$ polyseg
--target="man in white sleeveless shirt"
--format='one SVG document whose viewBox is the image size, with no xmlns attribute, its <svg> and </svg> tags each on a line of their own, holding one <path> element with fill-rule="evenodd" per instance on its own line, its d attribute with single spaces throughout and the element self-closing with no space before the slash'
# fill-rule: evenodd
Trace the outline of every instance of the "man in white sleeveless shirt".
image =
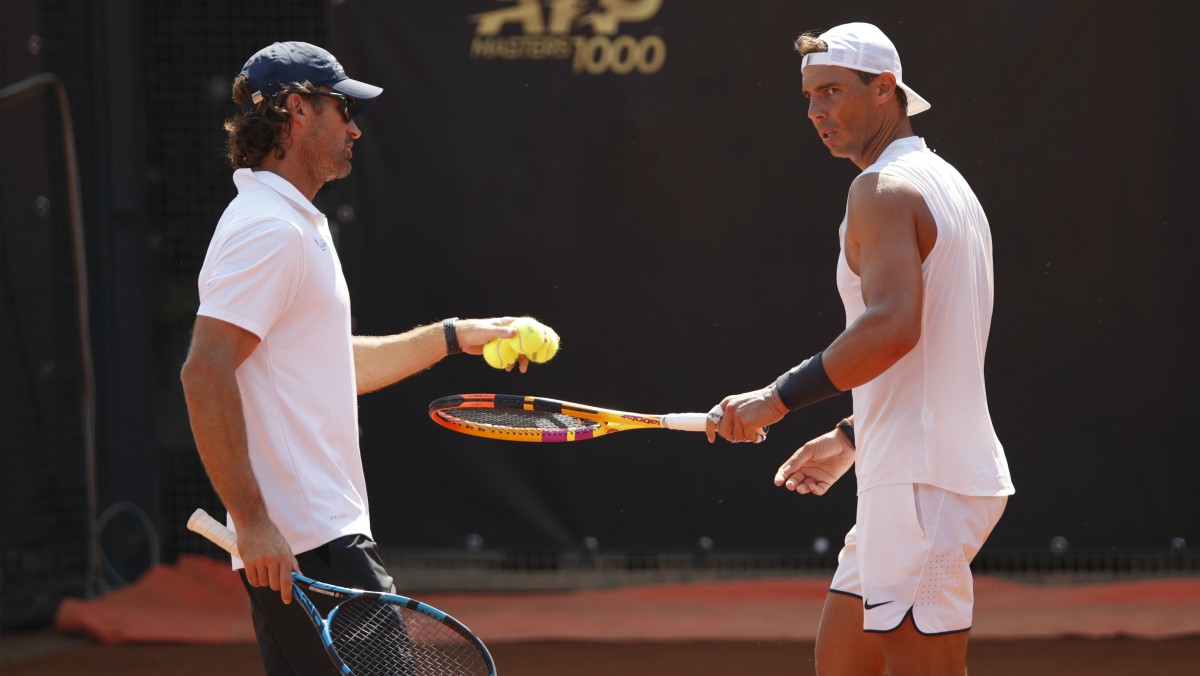
<svg viewBox="0 0 1200 676">
<path fill-rule="evenodd" d="M 238 193 L 218 222 L 199 277 L 200 303 L 191 345 L 181 376 L 197 450 L 238 538 L 241 559 L 232 563 L 241 571 L 266 674 L 336 674 L 300 604 L 291 604 L 291 571 L 337 585 L 379 591 L 396 591 L 372 537 L 364 472 L 359 448 L 357 395 L 383 388 L 460 351 L 479 355 L 488 340 L 514 335 L 513 317 L 461 320 L 449 319 L 395 335 L 376 337 L 352 336 L 349 292 L 326 218 L 311 202 L 324 183 L 349 175 L 354 145 L 362 135 L 357 119 L 383 89 L 349 78 L 331 53 L 307 42 L 287 42 L 268 45 L 250 58 L 232 84 L 233 98 L 242 110 L 226 121 L 227 149 Z"/>
<path fill-rule="evenodd" d="M 1013 489 L 1003 449 L 992 426 L 984 385 L 984 360 L 993 302 L 992 244 L 988 221 L 974 193 L 956 170 L 929 150 L 912 129 L 909 118 L 931 106 L 903 81 L 899 57 L 891 41 L 874 25 L 854 23 L 800 36 L 794 45 L 803 58 L 803 91 L 809 102 L 808 115 L 832 156 L 848 158 L 863 171 L 850 186 L 845 219 L 841 223 L 837 283 L 846 311 L 846 329 L 826 348 L 762 389 L 726 398 L 715 408 L 724 414 L 709 425 L 709 440 L 751 441 L 788 412 L 852 389 L 854 414 L 799 449 L 777 472 L 774 483 L 798 493 L 822 495 L 853 465 L 859 489 L 856 523 L 847 536 L 823 611 L 815 648 L 818 674 L 964 674 L 973 603 L 970 562 L 995 526 Z"/>
</svg>

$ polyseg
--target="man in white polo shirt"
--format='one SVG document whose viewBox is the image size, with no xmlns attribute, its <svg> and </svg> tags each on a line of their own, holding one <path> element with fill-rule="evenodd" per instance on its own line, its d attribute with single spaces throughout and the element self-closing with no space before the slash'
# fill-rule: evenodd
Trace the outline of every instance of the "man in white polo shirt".
<svg viewBox="0 0 1200 676">
<path fill-rule="evenodd" d="M 291 604 L 291 571 L 340 586 L 395 592 L 372 539 L 365 482 L 358 441 L 357 395 L 387 386 L 460 351 L 479 355 L 488 340 L 514 335 L 510 318 L 448 320 L 387 337 L 352 336 L 349 294 L 326 218 L 311 202 L 324 183 L 350 174 L 353 144 L 362 136 L 355 120 L 383 90 L 348 78 L 332 54 L 309 43 L 274 43 L 252 56 L 233 83 L 233 99 L 242 109 L 225 123 L 228 153 L 238 193 L 217 224 L 199 279 L 200 304 L 191 347 L 181 375 L 197 449 L 238 537 L 242 575 L 249 594 L 260 651 L 268 674 L 328 674 L 333 669 L 299 604 Z"/>
<path fill-rule="evenodd" d="M 862 171 L 849 190 L 836 278 L 846 311 L 846 329 L 825 349 L 759 390 L 725 398 L 714 410 L 708 436 L 750 442 L 789 412 L 852 388 L 853 415 L 799 449 L 777 472 L 774 483 L 802 494 L 821 494 L 854 465 L 859 491 L 856 523 L 846 537 L 818 630 L 816 660 L 817 673 L 962 675 L 974 596 L 969 565 L 999 519 L 1013 488 L 1002 446 L 993 430 L 984 385 L 984 361 L 993 302 L 992 249 L 989 223 L 971 188 L 954 168 L 934 154 L 913 131 L 908 117 L 929 109 L 930 105 L 903 81 L 899 57 L 891 41 L 875 25 L 854 23 L 800 36 L 794 45 L 803 57 L 803 92 L 809 100 L 808 116 L 831 155 L 851 159 Z"/>
</svg>

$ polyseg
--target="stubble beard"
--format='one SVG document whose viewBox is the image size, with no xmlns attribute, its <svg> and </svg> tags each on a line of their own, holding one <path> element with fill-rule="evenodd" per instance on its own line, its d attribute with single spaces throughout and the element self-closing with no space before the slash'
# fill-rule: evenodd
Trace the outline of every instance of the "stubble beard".
<svg viewBox="0 0 1200 676">
<path fill-rule="evenodd" d="M 308 170 L 311 179 L 318 185 L 323 185 L 328 182 L 347 177 L 351 172 L 351 162 L 347 155 L 344 140 L 331 140 L 327 143 L 306 145 L 302 154 L 305 166 Z"/>
</svg>

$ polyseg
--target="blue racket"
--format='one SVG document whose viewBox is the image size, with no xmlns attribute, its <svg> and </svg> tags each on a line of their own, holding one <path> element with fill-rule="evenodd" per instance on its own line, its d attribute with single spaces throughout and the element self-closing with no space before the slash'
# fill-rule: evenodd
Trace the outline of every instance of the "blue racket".
<svg viewBox="0 0 1200 676">
<path fill-rule="evenodd" d="M 317 629 L 326 652 L 342 674 L 357 676 L 494 676 L 496 672 L 493 660 L 484 644 L 465 626 L 447 614 L 431 606 L 400 595 L 351 589 L 316 581 L 292 572 L 293 597 L 300 602 Z M 198 508 L 188 520 L 188 527 L 239 558 L 235 533 Z M 307 593 L 315 593 L 337 600 L 337 605 L 324 617 L 308 597 Z"/>
</svg>

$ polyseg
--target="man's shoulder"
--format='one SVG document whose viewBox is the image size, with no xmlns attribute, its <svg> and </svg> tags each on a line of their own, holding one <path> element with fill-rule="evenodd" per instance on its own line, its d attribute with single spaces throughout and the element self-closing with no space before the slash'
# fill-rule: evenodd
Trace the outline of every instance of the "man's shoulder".
<svg viewBox="0 0 1200 676">
<path fill-rule="evenodd" d="M 870 194 L 883 198 L 902 199 L 921 199 L 950 188 L 959 191 L 970 191 L 970 187 L 960 172 L 949 162 L 925 145 L 922 141 L 893 146 L 878 161 L 867 168 L 857 177 L 851 187 L 852 194 L 857 189 L 864 197 Z"/>
<path fill-rule="evenodd" d="M 923 201 L 923 197 L 915 185 L 901 176 L 894 174 L 877 171 L 870 171 L 860 174 L 852 183 L 849 190 L 849 199 L 850 203 L 867 201 L 888 204 L 907 203 L 917 199 Z"/>
<path fill-rule="evenodd" d="M 227 207 L 226 212 L 272 213 L 282 210 L 295 213 L 296 209 L 289 200 L 266 184 L 258 183 L 249 185 L 240 185 L 238 194 L 232 199 Z"/>
<path fill-rule="evenodd" d="M 257 202 L 243 192 L 231 202 L 220 219 L 214 232 L 214 239 L 222 245 L 241 245 L 257 242 L 262 243 L 299 240 L 303 237 L 302 224 L 305 220 L 283 200 L 268 200 Z"/>
<path fill-rule="evenodd" d="M 274 230 L 296 230 L 300 224 L 308 220 L 288 200 L 272 189 L 264 185 L 245 187 L 228 204 L 218 224 L 218 230 L 227 229 L 241 230 L 248 229 L 269 231 Z"/>
</svg>

